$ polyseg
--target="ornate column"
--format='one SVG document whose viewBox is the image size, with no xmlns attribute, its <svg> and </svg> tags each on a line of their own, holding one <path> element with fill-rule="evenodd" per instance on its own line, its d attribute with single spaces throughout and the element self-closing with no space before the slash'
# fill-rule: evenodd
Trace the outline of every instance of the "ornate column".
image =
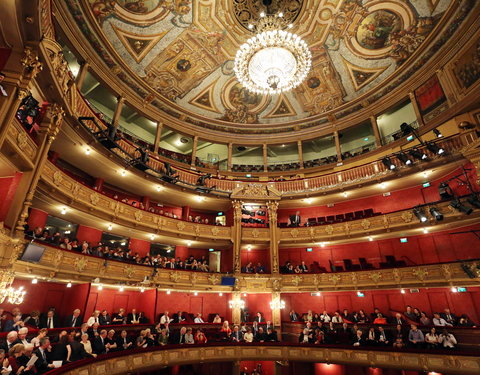
<svg viewBox="0 0 480 375">
<path fill-rule="evenodd" d="M 382 146 L 381 138 L 377 121 L 376 116 L 372 115 L 371 117 L 370 115 L 370 119 L 372 127 L 374 133 L 376 146 L 377 148 Z"/>
<path fill-rule="evenodd" d="M 118 122 L 121 114 L 125 99 L 125 97 L 121 96 L 120 95 L 117 99 L 117 104 L 112 120 L 112 125 L 117 128 L 118 128 Z"/>
<path fill-rule="evenodd" d="M 300 169 L 303 169 L 304 167 L 303 152 L 302 141 L 300 140 L 298 140 L 297 143 L 299 159 Z"/>
<path fill-rule="evenodd" d="M 161 140 L 161 134 L 163 127 L 163 123 L 159 122 L 157 122 L 157 126 L 156 131 L 154 143 L 154 153 L 158 154 L 159 145 Z"/>
<path fill-rule="evenodd" d="M 233 270 L 234 274 L 240 274 L 241 270 L 241 258 L 240 254 L 241 250 L 241 234 L 242 226 L 241 228 L 242 208 L 242 203 L 236 199 L 233 203 L 234 217 L 234 222 L 232 230 L 233 254 Z"/>
<path fill-rule="evenodd" d="M 81 64 L 80 69 L 76 78 L 76 84 L 79 91 L 81 91 L 87 72 L 88 74 L 89 67 L 89 63 L 85 61 Z"/>
<path fill-rule="evenodd" d="M 233 145 L 234 144 L 230 143 L 228 145 L 228 149 L 227 166 L 227 171 L 231 171 L 232 169 L 232 155 Z"/>
<path fill-rule="evenodd" d="M 280 233 L 277 223 L 277 211 L 279 203 L 276 201 L 268 201 L 267 206 L 269 222 L 270 250 L 270 263 L 271 271 L 272 275 L 279 273 L 279 260 L 278 253 Z"/>
<path fill-rule="evenodd" d="M 234 291 L 232 294 L 232 300 L 236 306 L 231 307 L 232 315 L 232 321 L 234 325 L 239 325 L 241 322 L 241 309 L 238 305 L 238 301 L 240 301 L 242 296 L 240 291 Z"/>
<path fill-rule="evenodd" d="M 281 326 L 281 307 L 280 309 L 281 303 L 281 296 L 280 292 L 272 292 L 271 297 L 272 305 L 274 305 L 272 311 L 272 322 L 274 327 L 277 328 Z"/>
<path fill-rule="evenodd" d="M 33 172 L 28 183 L 27 193 L 25 198 L 15 227 L 17 234 L 22 235 L 28 214 L 28 208 L 32 205 L 33 197 L 46 161 L 49 149 L 51 145 L 58 133 L 63 120 L 64 112 L 60 105 L 53 103 L 48 109 L 43 122 L 42 121 L 40 132 L 45 134 L 38 151 Z"/>
<path fill-rule="evenodd" d="M 341 150 L 339 137 L 338 132 L 339 131 L 334 131 L 334 136 L 336 149 L 337 157 L 338 162 L 341 162 L 342 160 Z"/>
<path fill-rule="evenodd" d="M 264 172 L 268 172 L 268 161 L 267 148 L 267 144 L 263 144 L 263 158 Z"/>
<path fill-rule="evenodd" d="M 24 55 L 19 62 L 21 73 L 13 73 L 5 72 L 6 77 L 2 85 L 7 92 L 8 96 L 6 97 L 0 96 L 0 147 L 2 146 L 10 125 L 13 120 L 19 106 L 22 100 L 29 95 L 28 87 L 33 79 L 40 73 L 43 68 L 43 64 L 39 61 L 37 53 L 32 47 L 26 47 L 24 51 Z"/>
<path fill-rule="evenodd" d="M 455 84 L 452 83 L 451 76 L 448 72 L 442 69 L 440 69 L 436 71 L 436 75 L 444 92 L 445 96 L 446 96 L 448 105 L 451 106 L 455 104 L 458 100 L 458 98 L 456 94 L 456 89 Z"/>
<path fill-rule="evenodd" d="M 423 125 L 423 119 L 414 94 L 413 92 L 409 92 L 409 97 L 415 112 L 418 124 L 419 124 L 419 126 Z"/>
<path fill-rule="evenodd" d="M 194 136 L 192 149 L 191 158 L 191 166 L 194 167 L 196 163 L 195 164 L 197 148 L 198 144 L 198 136 Z"/>
</svg>

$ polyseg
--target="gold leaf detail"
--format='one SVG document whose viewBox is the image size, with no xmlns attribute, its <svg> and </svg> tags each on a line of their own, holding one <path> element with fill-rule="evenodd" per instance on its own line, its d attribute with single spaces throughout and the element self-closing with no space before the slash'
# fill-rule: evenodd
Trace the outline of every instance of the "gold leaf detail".
<svg viewBox="0 0 480 375">
<path fill-rule="evenodd" d="M 141 211 L 140 210 L 136 210 L 134 214 L 136 222 L 137 221 L 141 221 L 141 220 L 143 217 L 143 215 Z"/>
<path fill-rule="evenodd" d="M 254 228 L 252 231 L 252 237 L 257 238 L 259 237 L 259 232 L 257 228 Z"/>
<path fill-rule="evenodd" d="M 56 171 L 53 175 L 53 181 L 56 186 L 60 186 L 62 184 L 63 178 L 62 173 L 58 171 Z"/>
<path fill-rule="evenodd" d="M 135 268 L 129 265 L 124 267 L 124 273 L 126 274 L 127 278 L 131 278 L 133 277 L 135 273 Z"/>
<path fill-rule="evenodd" d="M 170 280 L 176 283 L 180 279 L 180 275 L 176 272 L 171 272 L 169 278 L 170 276 Z"/>
<path fill-rule="evenodd" d="M 409 211 L 407 211 L 402 213 L 401 217 L 405 223 L 410 223 L 413 219 L 413 214 Z"/>
<path fill-rule="evenodd" d="M 90 194 L 90 201 L 92 204 L 93 205 L 97 205 L 100 199 L 97 193 L 94 193 Z"/>
<path fill-rule="evenodd" d="M 303 279 L 301 278 L 303 277 L 296 276 L 292 279 L 292 283 L 296 286 L 298 286 Z"/>
<path fill-rule="evenodd" d="M 291 235 L 293 238 L 297 238 L 299 234 L 299 230 L 295 228 L 290 231 Z"/>
<path fill-rule="evenodd" d="M 217 275 L 213 274 L 211 274 L 208 278 L 208 279 L 212 285 L 214 285 L 218 284 L 219 280 L 219 277 Z"/>
<path fill-rule="evenodd" d="M 332 225 L 328 225 L 325 229 L 326 233 L 330 235 L 333 233 L 334 229 Z"/>
<path fill-rule="evenodd" d="M 218 235 L 220 231 L 218 227 L 213 227 L 211 230 L 211 232 L 213 236 L 217 236 Z"/>
<path fill-rule="evenodd" d="M 364 230 L 368 230 L 370 228 L 371 224 L 369 220 L 365 219 L 363 221 L 362 219 L 361 225 Z"/>
<path fill-rule="evenodd" d="M 186 226 L 184 222 L 181 221 L 177 223 L 177 227 L 179 231 L 182 231 L 185 227 Z"/>
<path fill-rule="evenodd" d="M 79 257 L 81 258 L 77 258 L 74 263 L 74 269 L 78 272 L 83 272 L 85 269 L 88 263 L 87 259 L 84 257 Z"/>
</svg>

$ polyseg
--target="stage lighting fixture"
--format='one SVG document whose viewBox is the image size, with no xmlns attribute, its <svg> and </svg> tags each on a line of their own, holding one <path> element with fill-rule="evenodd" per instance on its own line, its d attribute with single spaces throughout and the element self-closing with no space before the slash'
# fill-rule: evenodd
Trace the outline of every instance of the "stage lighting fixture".
<svg viewBox="0 0 480 375">
<path fill-rule="evenodd" d="M 442 138 L 443 136 L 443 135 L 439 130 L 435 128 L 434 130 L 433 128 L 433 132 L 437 138 Z"/>
<path fill-rule="evenodd" d="M 428 221 L 428 219 L 426 215 L 425 214 L 423 209 L 419 207 L 417 207 L 413 209 L 413 211 L 414 215 L 423 223 Z"/>
<path fill-rule="evenodd" d="M 443 219 L 443 214 L 435 207 L 431 207 L 429 210 L 429 211 L 433 218 L 434 217 L 436 221 L 442 221 Z"/>
<path fill-rule="evenodd" d="M 468 203 L 474 207 L 479 208 L 480 208 L 480 202 L 479 198 L 475 195 L 471 195 L 471 196 L 467 198 Z"/>
<path fill-rule="evenodd" d="M 409 159 L 407 155 L 403 152 L 399 152 L 401 153 L 397 154 L 397 158 L 404 164 L 406 165 L 410 165 L 412 164 L 412 160 Z"/>
<path fill-rule="evenodd" d="M 447 182 L 443 182 L 439 184 L 438 188 L 439 194 L 442 200 L 450 199 L 453 198 L 453 193 L 450 187 Z"/>
<path fill-rule="evenodd" d="M 388 169 L 393 170 L 396 168 L 395 164 L 393 164 L 389 157 L 386 157 L 382 159 L 382 162 Z"/>
<path fill-rule="evenodd" d="M 411 150 L 410 149 L 409 154 L 416 159 L 421 160 L 426 160 L 428 157 L 424 152 L 419 150 L 415 148 Z"/>
<path fill-rule="evenodd" d="M 414 130 L 412 126 L 404 122 L 404 123 L 401 124 L 400 127 L 401 130 L 403 135 L 406 136 L 414 132 Z"/>
<path fill-rule="evenodd" d="M 432 143 L 427 143 L 426 147 L 427 147 L 428 150 L 435 154 L 441 155 L 445 153 L 445 150 L 437 145 L 438 144 Z"/>
<path fill-rule="evenodd" d="M 458 211 L 463 213 L 467 215 L 470 215 L 473 211 L 473 209 L 464 205 L 457 199 L 454 199 L 449 205 Z"/>
</svg>

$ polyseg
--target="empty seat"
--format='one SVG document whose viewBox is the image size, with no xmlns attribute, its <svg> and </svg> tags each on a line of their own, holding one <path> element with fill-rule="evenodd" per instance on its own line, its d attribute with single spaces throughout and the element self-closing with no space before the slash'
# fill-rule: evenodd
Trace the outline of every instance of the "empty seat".
<svg viewBox="0 0 480 375">
<path fill-rule="evenodd" d="M 345 218 L 343 214 L 337 214 L 335 217 L 335 221 L 338 222 L 342 222 L 346 219 Z"/>
<path fill-rule="evenodd" d="M 372 269 L 374 268 L 372 264 L 367 262 L 366 258 L 359 258 L 358 257 L 361 268 L 362 269 L 366 270 L 368 269 Z"/>
<path fill-rule="evenodd" d="M 354 218 L 356 219 L 360 219 L 364 217 L 363 215 L 363 211 L 355 211 L 354 214 Z"/>
<path fill-rule="evenodd" d="M 346 213 L 345 216 L 345 220 L 348 221 L 353 220 L 354 218 L 354 213 L 352 212 L 348 212 L 350 213 Z"/>
<path fill-rule="evenodd" d="M 326 222 L 330 224 L 334 223 L 335 220 L 335 216 L 334 215 L 330 215 L 326 217 Z"/>
<path fill-rule="evenodd" d="M 310 226 L 315 226 L 317 222 L 315 217 L 311 218 L 308 218 L 307 221 L 307 225 Z"/>
<path fill-rule="evenodd" d="M 320 225 L 321 225 L 325 224 L 326 220 L 325 217 L 318 217 L 317 219 L 318 221 L 316 222 Z"/>
<path fill-rule="evenodd" d="M 373 208 L 372 210 L 371 208 L 369 209 L 364 210 L 364 217 L 370 217 L 374 216 Z"/>
<path fill-rule="evenodd" d="M 353 264 L 353 263 L 351 259 L 343 259 L 344 264 L 345 268 L 345 270 L 353 271 L 356 270 L 360 270 L 360 265 L 356 264 Z"/>
</svg>

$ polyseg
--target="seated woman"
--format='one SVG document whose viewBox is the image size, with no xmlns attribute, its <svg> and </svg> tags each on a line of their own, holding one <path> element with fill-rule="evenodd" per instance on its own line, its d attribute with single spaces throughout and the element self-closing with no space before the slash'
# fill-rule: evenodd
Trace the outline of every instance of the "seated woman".
<svg viewBox="0 0 480 375">
<path fill-rule="evenodd" d="M 310 343 L 314 343 L 313 334 L 311 334 L 308 328 L 304 328 L 299 337 L 299 343 L 303 343 L 306 344 Z"/>
<path fill-rule="evenodd" d="M 205 335 L 201 329 L 198 329 L 195 336 L 195 343 L 198 344 L 203 344 L 207 343 L 207 339 Z"/>
<path fill-rule="evenodd" d="M 38 331 L 38 335 L 32 339 L 30 343 L 36 348 L 36 347 L 40 346 L 40 340 L 44 337 L 46 337 L 48 333 L 48 329 L 47 328 L 43 328 Z"/>
<path fill-rule="evenodd" d="M 33 366 L 26 366 L 30 358 L 26 354 L 26 347 L 22 344 L 15 344 L 10 348 L 9 353 L 9 364 L 12 369 L 12 374 L 32 375 L 34 372 Z"/>
<path fill-rule="evenodd" d="M 162 329 L 161 329 L 158 335 L 157 341 L 160 346 L 164 346 L 168 344 L 169 335 L 167 330 L 164 328 Z"/>
<path fill-rule="evenodd" d="M 109 351 L 116 351 L 117 349 L 117 341 L 115 337 L 115 330 L 112 329 L 108 331 L 107 336 L 104 341 L 106 346 L 106 344 L 109 344 Z"/>
<path fill-rule="evenodd" d="M 439 341 L 439 337 L 437 333 L 436 334 L 436 330 L 433 326 L 430 331 L 425 336 L 425 342 L 427 346 L 428 349 L 433 349 L 438 347 L 440 342 Z"/>
<path fill-rule="evenodd" d="M 90 340 L 89 342 L 89 338 L 88 334 L 84 333 L 86 334 L 82 334 L 80 344 L 82 344 L 87 355 L 88 356 L 92 357 L 96 357 L 98 355 L 94 353 L 93 352 Z"/>
<path fill-rule="evenodd" d="M 252 343 L 254 338 L 254 336 L 250 327 L 247 327 L 247 330 L 243 337 L 245 342 L 250 343 Z"/>
<path fill-rule="evenodd" d="M 382 313 L 378 313 L 377 316 L 373 322 L 373 324 L 379 324 L 383 325 L 387 324 L 387 320 L 386 319 L 383 315 Z"/>
<path fill-rule="evenodd" d="M 188 327 L 186 332 L 185 335 L 185 343 L 188 344 L 193 344 L 195 343 L 192 328 L 190 327 Z"/>
<path fill-rule="evenodd" d="M 155 339 L 153 334 L 152 333 L 150 328 L 149 328 L 145 330 L 145 339 L 147 347 L 151 347 L 155 346 Z"/>
<path fill-rule="evenodd" d="M 221 317 L 220 318 L 219 314 L 216 314 L 212 322 L 212 323 L 219 324 L 222 322 Z"/>
<path fill-rule="evenodd" d="M 228 321 L 224 321 L 224 322 L 221 329 L 220 328 L 220 332 L 225 333 L 227 337 L 229 337 L 231 333 L 231 328 L 229 327 L 229 323 Z"/>
<path fill-rule="evenodd" d="M 35 310 L 31 312 L 30 315 L 23 320 L 24 324 L 28 326 L 33 328 L 37 328 L 39 327 L 40 319 L 40 315 L 39 311 Z"/>
</svg>

